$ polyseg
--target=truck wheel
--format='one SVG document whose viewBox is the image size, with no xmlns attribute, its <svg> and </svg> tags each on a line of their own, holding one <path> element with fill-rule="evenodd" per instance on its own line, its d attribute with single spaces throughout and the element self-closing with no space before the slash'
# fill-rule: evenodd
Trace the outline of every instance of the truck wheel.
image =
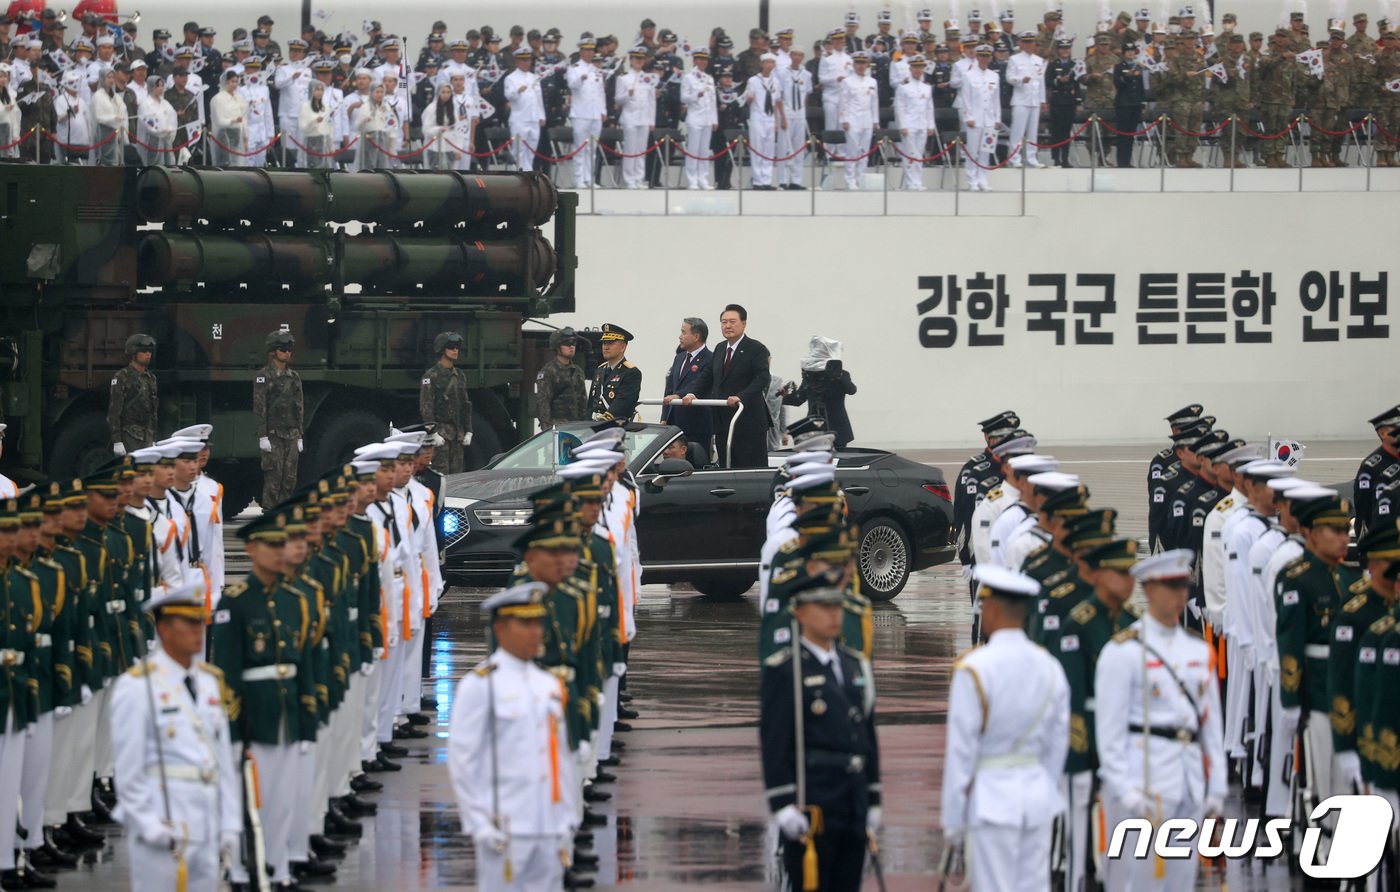
<svg viewBox="0 0 1400 892">
<path fill-rule="evenodd" d="M 110 434 L 104 413 L 96 410 L 89 410 L 80 412 L 62 422 L 55 436 L 47 464 L 48 475 L 55 478 L 84 476 L 114 457 L 111 448 Z"/>
<path fill-rule="evenodd" d="M 299 481 L 304 482 L 328 469 L 350 460 L 355 449 L 362 445 L 382 441 L 388 434 L 390 422 L 375 413 L 364 408 L 322 410 L 318 415 L 318 422 L 305 440 L 300 466 Z M 259 487 L 262 483 L 260 470 L 257 475 Z"/>
</svg>

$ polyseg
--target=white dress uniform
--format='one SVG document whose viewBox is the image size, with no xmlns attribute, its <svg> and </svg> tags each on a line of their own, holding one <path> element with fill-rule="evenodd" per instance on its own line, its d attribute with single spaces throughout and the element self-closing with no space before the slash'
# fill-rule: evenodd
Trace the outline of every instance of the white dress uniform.
<svg viewBox="0 0 1400 892">
<path fill-rule="evenodd" d="M 251 167 L 264 167 L 266 163 L 266 146 L 276 133 L 276 121 L 272 107 L 270 92 L 267 85 L 267 76 L 261 72 L 249 72 L 244 77 L 239 93 L 247 104 L 247 151 L 263 149 L 248 157 L 239 159 L 240 164 Z"/>
<path fill-rule="evenodd" d="M 989 191 L 985 167 L 991 164 L 997 137 L 997 128 L 1001 121 L 1000 77 L 995 70 L 982 68 L 974 63 L 974 67 L 964 72 L 962 88 L 958 91 L 956 105 L 961 113 L 969 158 L 966 164 L 967 185 L 970 190 Z"/>
<path fill-rule="evenodd" d="M 416 479 L 411 479 L 404 491 L 414 518 L 412 533 L 414 566 L 420 576 L 423 593 L 417 625 L 408 646 L 403 671 L 401 714 L 417 713 L 420 709 L 423 692 L 422 656 L 425 645 L 424 622 L 436 609 L 443 585 L 433 518 L 433 499 L 431 491 Z"/>
<path fill-rule="evenodd" d="M 1041 56 L 1021 50 L 1008 59 L 1006 78 L 1012 89 L 1011 107 L 1012 119 L 1009 137 L 1011 148 L 1024 141 L 1022 151 L 1010 161 L 1010 166 L 1019 167 L 1023 162 L 1030 167 L 1045 167 L 1038 160 L 1037 149 L 1033 143 L 1039 139 L 1039 126 L 1041 105 L 1046 102 L 1045 74 L 1046 62 Z"/>
<path fill-rule="evenodd" d="M 546 118 L 539 76 L 530 71 L 522 71 L 517 69 L 505 77 L 503 87 L 505 97 L 509 105 L 509 128 L 513 142 L 512 153 L 519 170 L 528 172 L 535 169 L 535 154 L 540 142 L 541 122 Z"/>
<path fill-rule="evenodd" d="M 779 131 L 778 157 L 791 158 L 778 164 L 777 180 L 779 185 L 803 186 L 806 158 L 806 146 L 809 135 L 807 109 L 813 86 L 812 73 L 804 67 L 793 69 L 789 63 L 783 66 L 780 60 L 780 67 L 776 71 L 782 86 L 787 128 Z"/>
<path fill-rule="evenodd" d="M 1069 738 L 1070 692 L 1066 676 L 1056 660 L 1018 628 L 996 630 L 985 644 L 965 654 L 952 668 L 941 811 L 944 834 L 965 834 L 968 879 L 973 892 L 1050 890 L 1050 874 L 1046 867 L 1050 859 L 1053 817 L 1065 807 L 1058 780 L 1064 768 Z M 978 568 L 979 581 L 1017 579 L 1032 592 L 1040 587 L 1031 580 L 998 568 Z"/>
<path fill-rule="evenodd" d="M 126 827 L 130 846 L 132 888 L 175 891 L 177 863 L 170 841 L 181 847 L 187 867 L 189 892 L 214 892 L 220 880 L 219 857 L 221 846 L 232 844 L 240 832 L 242 817 L 239 777 L 233 764 L 229 729 L 217 670 L 199 662 L 186 669 L 159 647 L 147 660 L 116 680 L 111 697 L 112 736 L 116 758 L 117 819 Z"/>
<path fill-rule="evenodd" d="M 824 117 L 824 131 L 839 130 L 838 108 L 841 86 L 845 79 L 854 73 L 852 58 L 843 50 L 836 50 L 821 58 L 818 68 L 818 81 L 822 89 L 822 97 Z"/>
<path fill-rule="evenodd" d="M 1201 564 L 1201 577 L 1204 596 L 1206 619 L 1217 631 L 1224 633 L 1224 617 L 1226 600 L 1224 527 L 1231 518 L 1247 509 L 1247 500 L 1238 489 L 1232 489 L 1229 495 L 1218 503 L 1203 521 Z"/>
<path fill-rule="evenodd" d="M 1253 545 L 1268 529 L 1268 520 L 1250 508 L 1234 516 L 1224 532 L 1226 593 L 1225 626 L 1227 637 L 1227 678 L 1224 738 L 1226 751 L 1231 759 L 1242 759 L 1245 755 L 1244 727 L 1251 699 L 1251 687 L 1258 658 L 1257 644 L 1264 636 L 1262 625 L 1262 605 L 1248 563 L 1248 557 Z"/>
<path fill-rule="evenodd" d="M 562 681 L 531 663 L 499 650 L 461 679 L 450 719 L 448 767 L 464 833 L 476 842 L 477 886 L 482 891 L 559 889 L 575 826 L 578 788 L 573 761 L 569 758 Z"/>
<path fill-rule="evenodd" d="M 655 75 L 639 70 L 630 70 L 614 79 L 614 101 L 619 111 L 619 123 L 623 134 L 621 167 L 623 185 L 630 189 L 646 188 L 646 158 L 644 154 L 656 121 L 656 104 L 657 82 Z"/>
<path fill-rule="evenodd" d="M 158 500 L 149 498 L 147 505 L 151 513 L 152 529 L 152 553 L 155 572 L 155 587 L 168 591 L 182 586 L 185 582 L 186 563 L 183 557 L 185 544 L 181 539 L 180 529 L 166 512 L 170 506 L 168 500 L 163 496 Z"/>
<path fill-rule="evenodd" d="M 300 123 L 300 112 L 309 95 L 309 84 L 314 79 L 308 63 L 305 59 L 295 62 L 284 62 L 277 67 L 272 77 L 272 84 L 278 95 L 278 127 L 282 133 L 291 135 L 304 143 Z M 296 151 L 296 145 L 288 145 L 287 150 Z"/>
<path fill-rule="evenodd" d="M 903 169 L 903 188 L 923 192 L 923 162 L 917 159 L 923 158 L 929 133 L 936 130 L 935 124 L 932 85 L 907 78 L 895 88 L 894 107 L 896 129 L 901 132 L 900 150 L 905 157 L 901 158 Z"/>
<path fill-rule="evenodd" d="M 1122 819 L 1146 817 L 1155 825 L 1172 818 L 1202 819 L 1206 813 L 1221 809 L 1227 789 L 1218 689 L 1210 649 L 1203 639 L 1177 625 L 1166 626 L 1145 615 L 1102 649 L 1095 673 L 1096 734 L 1109 835 Z M 1189 892 L 1195 887 L 1198 858 L 1171 859 L 1157 865 L 1155 857 L 1132 858 L 1138 832 L 1126 832 L 1122 857 L 1106 862 L 1106 879 L 1109 890 L 1163 890 Z"/>
<path fill-rule="evenodd" d="M 1020 493 L 1013 487 L 1004 481 L 987 493 L 974 510 L 971 524 L 972 552 L 976 563 L 982 565 L 990 565 L 994 563 L 991 545 L 991 536 L 992 526 L 1001 515 L 1011 507 L 1020 503 Z"/>
<path fill-rule="evenodd" d="M 361 759 L 372 762 L 377 756 L 378 744 L 381 739 L 392 740 L 392 711 L 387 722 L 389 727 L 381 734 L 380 724 L 385 697 L 384 692 L 398 679 L 392 670 L 398 666 L 395 654 L 399 647 L 401 625 L 394 609 L 395 605 L 401 604 L 406 583 L 401 561 L 402 549 L 397 542 L 394 520 L 388 499 L 370 504 L 365 513 L 373 523 L 376 550 L 378 555 L 381 598 L 381 621 L 387 630 L 383 644 L 384 652 L 368 680 L 362 730 Z"/>
<path fill-rule="evenodd" d="M 216 600 L 225 583 L 226 566 L 225 562 L 223 512 L 223 485 L 202 472 L 195 480 L 198 510 L 195 517 L 196 529 L 201 541 L 201 552 L 205 567 L 205 574 L 208 580 L 211 601 Z"/>
<path fill-rule="evenodd" d="M 846 135 L 842 153 L 848 159 L 845 163 L 845 182 L 848 190 L 858 189 L 869 162 L 868 156 L 863 158 L 870 149 L 874 130 L 879 122 L 879 108 L 878 81 L 868 74 L 862 75 L 852 73 L 842 82 L 838 102 L 838 120 Z"/>
<path fill-rule="evenodd" d="M 748 105 L 748 138 L 751 149 L 750 156 L 752 186 L 771 186 L 773 181 L 774 158 L 778 157 L 777 117 L 782 105 L 782 92 L 781 85 L 776 76 L 752 75 L 745 83 L 741 101 Z"/>
<path fill-rule="evenodd" d="M 1270 737 L 1269 766 L 1282 766 L 1293 749 L 1296 728 L 1283 717 L 1279 691 L 1279 662 L 1276 633 L 1276 608 L 1273 597 L 1278 574 L 1306 551 L 1303 539 L 1296 533 L 1287 536 L 1268 553 L 1264 553 L 1273 537 L 1266 535 L 1257 542 L 1251 556 L 1251 561 L 1259 561 L 1260 571 L 1256 579 L 1256 585 L 1267 611 L 1262 619 L 1271 634 L 1263 652 L 1256 655 L 1261 661 L 1259 669 L 1267 683 L 1270 708 Z M 1290 812 L 1289 783 L 1280 769 L 1269 773 L 1264 814 L 1268 817 L 1286 817 Z"/>
<path fill-rule="evenodd" d="M 388 617 L 396 645 L 388 654 L 378 702 L 377 734 L 379 744 L 391 743 L 396 717 L 401 714 L 403 678 L 408 669 L 413 641 L 422 631 L 422 567 L 411 525 L 410 505 L 401 490 L 393 490 L 383 502 L 375 503 L 381 516 L 370 515 L 389 528 L 394 565 L 401 581 L 397 590 L 398 598 L 388 605 Z"/>
<path fill-rule="evenodd" d="M 576 188 L 592 187 L 596 152 L 596 141 L 601 133 L 602 123 L 607 114 L 605 74 L 592 64 L 581 60 L 565 70 L 565 80 L 570 92 L 570 123 L 573 134 L 572 150 L 578 153 L 573 156 L 573 180 Z M 581 148 L 590 140 L 595 141 L 591 147 Z"/>
<path fill-rule="evenodd" d="M 1010 568 L 1006 558 L 1006 548 L 1015 532 L 1029 521 L 1034 524 L 1035 516 L 1024 501 L 1019 499 L 1009 506 L 993 521 L 989 536 L 989 547 L 993 564 Z"/>
<path fill-rule="evenodd" d="M 687 155 L 685 162 L 687 189 L 713 189 L 711 162 L 696 160 L 712 155 L 711 138 L 718 122 L 715 82 L 711 75 L 696 68 L 686 72 L 681 79 L 681 102 L 685 108 L 686 136 L 685 148 Z"/>
</svg>

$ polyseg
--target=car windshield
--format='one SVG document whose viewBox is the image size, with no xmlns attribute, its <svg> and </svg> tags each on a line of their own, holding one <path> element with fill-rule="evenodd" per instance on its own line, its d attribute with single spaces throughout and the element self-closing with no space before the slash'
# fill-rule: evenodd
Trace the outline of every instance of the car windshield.
<svg viewBox="0 0 1400 892">
<path fill-rule="evenodd" d="M 586 439 L 593 431 L 586 425 L 569 426 L 557 430 L 553 430 L 540 433 L 516 447 L 492 466 L 492 470 L 546 470 L 558 465 L 561 454 L 561 439 L 568 445 L 573 445 L 573 438 Z M 629 432 L 624 439 L 624 446 L 630 466 L 638 454 L 646 453 L 659 437 L 666 436 L 668 430 L 675 431 L 665 426 L 649 426 L 639 431 Z"/>
</svg>

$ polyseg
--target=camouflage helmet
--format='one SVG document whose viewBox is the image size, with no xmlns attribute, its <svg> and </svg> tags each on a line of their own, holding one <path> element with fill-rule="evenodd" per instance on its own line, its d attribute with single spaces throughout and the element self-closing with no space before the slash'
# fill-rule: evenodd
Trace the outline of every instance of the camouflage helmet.
<svg viewBox="0 0 1400 892">
<path fill-rule="evenodd" d="M 295 339 L 291 332 L 279 330 L 269 333 L 265 339 L 265 351 L 270 353 L 280 347 L 292 348 L 295 344 Z"/>
<path fill-rule="evenodd" d="M 447 349 L 454 348 L 461 348 L 465 342 L 463 336 L 457 332 L 442 332 L 435 338 L 433 347 L 434 351 L 437 355 L 443 354 Z"/>
<path fill-rule="evenodd" d="M 577 335 L 575 331 L 571 326 L 564 326 L 550 333 L 548 344 L 551 350 L 556 350 L 570 342 L 576 341 Z"/>
<path fill-rule="evenodd" d="M 156 340 L 151 336 L 144 333 L 138 333 L 132 335 L 126 339 L 124 347 L 127 355 L 134 355 L 139 352 L 154 351 L 156 346 Z"/>
</svg>

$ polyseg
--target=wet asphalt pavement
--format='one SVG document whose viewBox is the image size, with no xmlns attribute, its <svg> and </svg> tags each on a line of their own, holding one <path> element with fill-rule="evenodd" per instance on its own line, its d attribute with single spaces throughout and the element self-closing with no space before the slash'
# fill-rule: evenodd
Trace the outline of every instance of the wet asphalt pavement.
<svg viewBox="0 0 1400 892">
<path fill-rule="evenodd" d="M 596 833 L 599 886 L 619 885 L 638 890 L 662 890 L 697 884 L 711 890 L 758 890 L 772 887 L 757 734 L 756 587 L 740 601 L 715 603 L 684 587 L 644 585 L 631 657 L 629 688 L 640 716 L 620 739 L 626 744 L 611 801 L 592 806 L 609 819 Z M 941 848 L 937 814 L 950 664 L 968 645 L 971 615 L 966 586 L 955 564 L 918 573 L 894 602 L 876 606 L 875 665 L 885 806 L 880 849 L 889 890 L 932 889 Z M 429 739 L 410 742 L 402 773 L 375 776 L 385 783 L 376 817 L 366 819 L 364 837 L 342 862 L 335 890 L 475 889 L 475 867 L 470 841 L 460 835 L 445 764 L 447 726 L 456 680 L 485 656 L 482 619 L 476 607 L 489 590 L 452 589 L 436 614 L 429 693 L 440 705 Z M 1047 448 L 1090 487 L 1094 504 L 1120 508 L 1119 529 L 1130 535 L 1145 536 L 1145 469 L 1154 447 L 1104 448 Z M 96 862 L 59 876 L 61 888 L 129 889 L 124 841 L 116 835 Z M 1339 442 L 1310 445 L 1303 475 L 1330 484 L 1349 478 L 1369 445 Z M 1232 867 L 1228 887 L 1235 890 L 1289 888 L 1286 872 L 1249 876 L 1249 866 Z M 953 474 L 967 454 L 941 450 L 907 453 Z M 1200 889 L 1220 888 L 1221 877 L 1202 877 Z"/>
</svg>

